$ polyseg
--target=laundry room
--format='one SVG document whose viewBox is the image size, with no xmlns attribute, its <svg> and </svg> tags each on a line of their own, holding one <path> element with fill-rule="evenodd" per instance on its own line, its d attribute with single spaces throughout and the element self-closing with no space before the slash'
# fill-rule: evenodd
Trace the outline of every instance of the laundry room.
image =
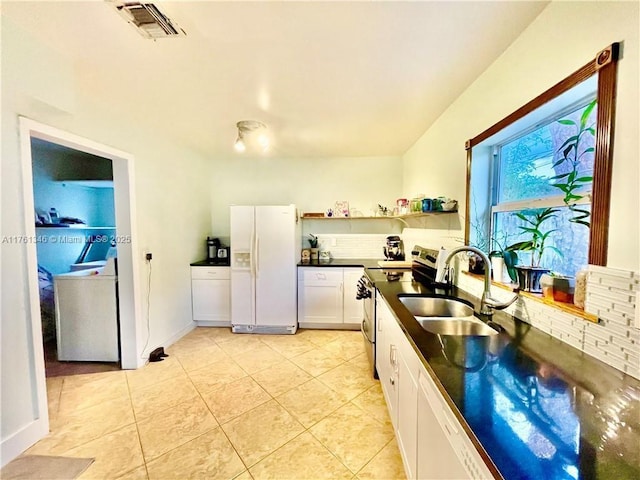
<svg viewBox="0 0 640 480">
<path fill-rule="evenodd" d="M 107 159 L 35 138 L 31 140 L 33 183 L 41 314 L 48 374 L 64 366 L 57 360 L 118 362 L 119 358 L 117 336 L 117 282 L 115 259 L 117 255 L 114 240 L 116 235 L 112 160 Z M 93 323 L 101 317 L 106 317 L 102 321 L 114 335 L 107 348 L 109 353 L 97 351 L 102 348 L 92 344 L 104 335 L 97 334 Z M 96 303 L 97 294 L 106 308 L 87 316 L 77 313 L 91 302 Z M 78 335 L 85 325 L 88 329 L 86 335 Z M 59 334 L 65 331 L 74 332 L 71 337 Z M 81 326 L 76 324 L 75 317 L 82 320 Z"/>
</svg>

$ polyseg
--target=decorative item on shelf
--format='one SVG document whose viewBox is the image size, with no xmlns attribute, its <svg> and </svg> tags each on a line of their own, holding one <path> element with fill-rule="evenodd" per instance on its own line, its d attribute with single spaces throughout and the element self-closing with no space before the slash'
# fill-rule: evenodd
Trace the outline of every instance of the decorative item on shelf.
<svg viewBox="0 0 640 480">
<path fill-rule="evenodd" d="M 319 255 L 318 240 L 319 242 L 318 237 L 312 234 L 309 234 L 310 239 L 309 237 L 308 241 L 310 245 L 310 260 L 313 261 L 317 261 Z"/>
<path fill-rule="evenodd" d="M 408 199 L 404 198 L 402 198 L 396 200 L 396 205 L 398 209 L 398 214 L 401 215 L 405 215 L 410 212 L 409 211 L 409 204 Z"/>
<path fill-rule="evenodd" d="M 326 213 L 326 217 L 334 217 L 334 213 L 333 209 L 329 208 Z"/>
<path fill-rule="evenodd" d="M 378 207 L 377 216 L 389 216 L 390 214 L 390 213 L 387 207 L 380 204 L 378 204 Z"/>
<path fill-rule="evenodd" d="M 301 259 L 302 263 L 309 263 L 311 258 L 311 249 L 309 248 L 303 248 L 301 252 Z"/>
<path fill-rule="evenodd" d="M 410 202 L 410 213 L 418 213 L 422 211 L 422 200 L 424 197 L 424 195 L 420 195 L 413 198 Z"/>
<path fill-rule="evenodd" d="M 349 217 L 349 202 L 347 201 L 336 201 L 335 205 L 334 216 L 339 217 Z"/>
<path fill-rule="evenodd" d="M 328 262 L 331 260 L 330 251 L 322 250 L 320 251 L 319 252 L 319 261 L 322 262 Z"/>
<path fill-rule="evenodd" d="M 433 208 L 433 200 L 430 198 L 423 198 L 421 202 L 421 211 L 424 212 L 428 212 L 432 210 Z"/>
<path fill-rule="evenodd" d="M 454 211 L 457 207 L 457 200 L 453 199 L 446 199 L 446 200 L 441 206 L 443 211 Z"/>
<path fill-rule="evenodd" d="M 303 219 L 304 218 L 323 218 L 325 217 L 325 213 L 321 212 L 306 212 L 302 214 Z"/>
<path fill-rule="evenodd" d="M 432 200 L 432 210 L 435 211 L 443 211 L 443 205 L 448 200 L 444 197 L 437 197 Z"/>
</svg>

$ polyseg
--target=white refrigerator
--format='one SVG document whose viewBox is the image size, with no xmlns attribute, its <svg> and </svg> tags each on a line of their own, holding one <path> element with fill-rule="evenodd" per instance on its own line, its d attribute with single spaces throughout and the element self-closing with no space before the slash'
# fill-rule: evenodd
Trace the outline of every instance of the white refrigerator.
<svg viewBox="0 0 640 480">
<path fill-rule="evenodd" d="M 231 323 L 233 333 L 285 333 L 294 334 L 297 329 L 297 262 L 300 257 L 300 237 L 297 211 L 295 205 L 277 206 L 234 206 L 230 206 L 231 284 Z"/>
</svg>

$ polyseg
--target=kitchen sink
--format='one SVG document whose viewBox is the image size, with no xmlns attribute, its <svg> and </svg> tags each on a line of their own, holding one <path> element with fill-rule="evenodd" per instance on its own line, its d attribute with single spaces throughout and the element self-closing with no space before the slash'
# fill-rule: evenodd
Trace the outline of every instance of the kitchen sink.
<svg viewBox="0 0 640 480">
<path fill-rule="evenodd" d="M 400 296 L 399 299 L 405 306 L 424 330 L 437 334 L 455 336 L 487 336 L 498 335 L 497 331 L 475 317 L 473 307 L 461 301 L 455 299 L 435 297 Z"/>
<path fill-rule="evenodd" d="M 481 321 L 473 317 L 459 318 L 416 317 L 416 319 L 423 329 L 432 333 L 436 334 L 456 336 L 488 336 L 497 335 L 498 331 Z"/>
<path fill-rule="evenodd" d="M 467 304 L 461 301 L 449 298 L 431 297 L 403 296 L 398 298 L 415 317 L 466 317 L 473 316 L 473 308 Z"/>
</svg>

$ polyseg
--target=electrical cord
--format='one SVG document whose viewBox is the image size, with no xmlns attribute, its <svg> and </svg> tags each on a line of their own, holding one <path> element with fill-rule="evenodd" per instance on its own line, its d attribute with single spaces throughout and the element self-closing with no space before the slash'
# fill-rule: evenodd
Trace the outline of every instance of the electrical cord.
<svg viewBox="0 0 640 480">
<path fill-rule="evenodd" d="M 143 348 L 141 358 L 145 360 L 144 353 L 149 344 L 150 336 L 150 308 L 151 286 L 151 276 L 152 271 L 151 260 L 147 260 L 148 266 L 148 279 L 147 302 L 147 310 L 146 314 L 147 326 L 147 336 L 145 344 Z"/>
</svg>

